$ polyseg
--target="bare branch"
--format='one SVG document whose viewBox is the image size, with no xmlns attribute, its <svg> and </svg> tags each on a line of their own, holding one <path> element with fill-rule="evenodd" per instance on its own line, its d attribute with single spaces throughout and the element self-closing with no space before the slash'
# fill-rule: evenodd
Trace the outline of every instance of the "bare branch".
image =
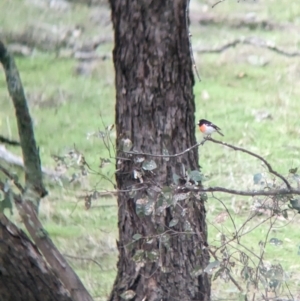
<svg viewBox="0 0 300 301">
<path fill-rule="evenodd" d="M 14 146 L 20 146 L 20 142 L 13 140 L 11 140 L 1 135 L 0 136 L 0 143 L 2 143 Z"/>
<path fill-rule="evenodd" d="M 291 188 L 292 189 L 281 189 L 267 190 L 247 191 L 231 189 L 227 189 L 222 187 L 214 187 L 202 188 L 198 187 L 200 188 L 187 189 L 191 191 L 208 192 L 222 192 L 230 194 L 238 195 L 243 196 L 252 196 L 250 197 L 257 196 L 267 196 L 286 195 L 290 195 L 294 194 L 296 195 L 300 195 L 300 190 Z"/>
<path fill-rule="evenodd" d="M 18 156 L 6 149 L 5 145 L 0 145 L 0 159 L 4 160 L 6 163 L 20 167 L 24 169 L 25 167 L 24 168 L 23 158 Z M 43 174 L 48 176 L 51 177 L 59 177 L 63 174 L 60 173 L 42 166 L 42 170 Z"/>
<path fill-rule="evenodd" d="M 42 174 L 39 154 L 34 135 L 32 122 L 27 104 L 26 98 L 18 71 L 16 65 L 12 56 L 0 40 L 0 60 L 3 66 L 6 75 L 6 79 L 9 93 L 12 99 L 15 108 L 21 147 L 22 147 L 23 157 L 25 168 L 25 172 L 26 188 L 33 188 L 36 193 L 41 197 L 44 197 L 47 193 L 42 180 Z"/>
<path fill-rule="evenodd" d="M 235 230 L 235 233 L 239 233 L 237 231 L 236 223 L 235 225 L 234 219 L 233 219 L 231 214 L 227 207 L 222 200 L 213 195 L 213 197 L 220 202 L 226 211 L 231 220 L 232 223 Z M 237 237 L 237 241 L 239 242 L 239 237 Z"/>
<path fill-rule="evenodd" d="M 32 123 L 28 108 L 27 103 L 22 85 L 16 65 L 13 58 L 9 53 L 2 42 L 0 40 L 0 60 L 4 68 L 9 92 L 14 104 L 15 108 L 21 145 L 22 149 L 25 172 L 25 187 L 23 195 L 17 195 L 12 192 L 16 204 L 23 222 L 27 230 L 35 243 L 62 282 L 69 291 L 74 301 L 92 301 L 93 299 L 87 291 L 79 278 L 65 259 L 56 247 L 43 227 L 37 215 L 37 210 L 40 199 L 48 193 L 43 185 L 42 174 L 39 152 L 35 141 Z M 5 184 L 0 182 L 0 189 L 4 190 Z M 4 168 L 0 169 L 9 176 L 9 174 Z"/>
<path fill-rule="evenodd" d="M 63 255 L 66 257 L 72 259 L 81 260 L 90 261 L 94 263 L 99 266 L 102 271 L 103 269 L 100 263 L 92 258 L 88 257 L 75 256 L 66 254 Z"/>
<path fill-rule="evenodd" d="M 62 282 L 69 291 L 74 301 L 93 301 L 92 297 L 89 294 L 86 290 L 81 281 L 66 260 L 59 251 L 54 244 L 39 220 L 35 211 L 32 203 L 28 201 L 24 201 L 21 196 L 16 194 L 12 192 L 12 194 L 25 226 L 33 240 L 38 248 L 42 253 L 51 267 Z M 0 181 L 0 190 L 4 190 L 5 184 Z"/>
<path fill-rule="evenodd" d="M 225 1 L 226 0 L 222 0 L 218 1 L 212 5 L 212 9 L 213 8 L 219 4 Z"/>
<path fill-rule="evenodd" d="M 43 256 L 25 233 L 14 225 L 1 211 L 0 216 L 0 238 L 1 246 L 0 250 L 1 266 L 1 279 L 0 300 L 36 300 L 75 301 L 66 292 L 64 285 L 46 262 Z"/>
<path fill-rule="evenodd" d="M 147 153 L 137 152 L 132 151 L 128 152 L 126 152 L 124 151 L 125 154 L 130 154 L 146 156 L 154 157 L 165 158 L 172 158 L 180 156 L 190 151 L 196 147 L 197 147 L 204 144 L 205 143 L 207 139 L 203 139 L 202 141 L 181 152 L 176 154 L 170 155 L 163 155 Z"/>
<path fill-rule="evenodd" d="M 0 165 L 0 171 L 1 171 L 11 180 L 12 180 L 21 193 L 24 193 L 24 189 L 20 183 L 15 179 L 17 178 L 13 176 L 7 169 Z"/>
<path fill-rule="evenodd" d="M 243 290 L 236 280 L 234 279 L 230 272 L 228 268 L 227 267 L 228 275 L 230 279 L 239 290 L 241 292 L 243 292 Z"/>
<path fill-rule="evenodd" d="M 246 149 L 238 147 L 235 146 L 221 141 L 216 140 L 210 137 L 206 139 L 209 141 L 215 142 L 214 143 L 223 145 L 237 151 L 240 151 L 248 154 L 262 161 L 267 167 L 270 173 L 281 179 L 286 185 L 289 191 L 290 190 L 292 189 L 291 186 L 285 177 L 284 177 L 273 169 L 269 163 L 262 157 Z"/>
<path fill-rule="evenodd" d="M 203 188 L 199 187 L 195 188 L 184 188 L 191 191 L 210 192 L 221 192 L 238 195 L 245 196 L 263 196 L 286 195 L 291 195 L 293 194 L 300 195 L 300 190 L 293 189 L 290 184 L 285 177 L 280 174 L 274 170 L 270 164 L 262 157 L 248 150 L 220 141 L 214 139 L 210 137 L 205 137 L 202 141 L 187 149 L 182 152 L 176 154 L 170 155 L 163 155 L 147 153 L 137 152 L 123 152 L 127 154 L 138 155 L 163 158 L 165 157 L 169 158 L 176 157 L 180 156 L 190 151 L 196 147 L 203 145 L 206 141 L 210 141 L 214 143 L 223 145 L 237 151 L 240 151 L 248 154 L 262 161 L 267 167 L 269 172 L 282 180 L 286 185 L 288 189 L 261 190 L 253 191 L 249 191 L 230 189 L 225 188 L 221 187 L 213 187 Z"/>
<path fill-rule="evenodd" d="M 277 47 L 274 43 L 267 41 L 264 40 L 257 37 L 246 37 L 248 38 L 241 37 L 216 48 L 196 49 L 194 50 L 198 53 L 220 53 L 232 47 L 234 47 L 239 44 L 244 44 L 262 48 L 270 50 L 279 54 L 282 55 L 289 57 L 295 57 L 300 56 L 300 52 L 299 51 L 289 52 Z"/>
</svg>

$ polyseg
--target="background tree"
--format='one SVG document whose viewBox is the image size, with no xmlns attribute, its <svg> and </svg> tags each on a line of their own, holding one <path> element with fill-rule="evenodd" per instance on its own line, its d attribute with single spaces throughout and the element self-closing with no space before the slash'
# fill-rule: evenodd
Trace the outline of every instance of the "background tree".
<svg viewBox="0 0 300 301">
<path fill-rule="evenodd" d="M 201 273 L 208 263 L 209 257 L 206 249 L 207 231 L 205 221 L 205 209 L 200 195 L 186 194 L 184 187 L 194 181 L 187 179 L 187 172 L 197 183 L 199 179 L 198 164 L 198 153 L 196 148 L 184 155 L 167 158 L 146 156 L 127 154 L 126 150 L 155 154 L 173 154 L 183 151 L 196 143 L 195 134 L 195 106 L 193 92 L 194 79 L 188 37 L 186 14 L 187 0 L 148 1 L 144 0 L 111 0 L 112 17 L 115 34 L 115 45 L 113 56 L 116 75 L 116 94 L 117 168 L 116 179 L 119 192 L 118 198 L 119 212 L 119 253 L 118 272 L 110 300 L 121 300 L 120 296 L 127 298 L 135 296 L 135 300 L 210 300 L 210 282 L 206 273 Z M 176 182 L 176 189 L 169 189 Z"/>
<path fill-rule="evenodd" d="M 43 181 L 39 151 L 36 144 L 31 117 L 28 108 L 27 101 L 17 67 L 13 58 L 1 40 L 0 42 L 0 61 L 3 67 L 5 73 L 8 90 L 11 98 L 14 105 L 23 157 L 25 174 L 25 183 L 24 188 L 12 174 L 7 169 L 0 165 L 0 170 L 8 179 L 9 186 L 0 179 L 0 188 L 5 194 L 4 200 L 1 201 L 0 215 L 1 221 L 3 243 L 7 246 L 14 245 L 15 249 L 12 255 L 13 260 L 22 262 L 21 266 L 17 264 L 10 266 L 12 258 L 8 260 L 10 251 L 7 247 L 3 249 L 0 255 L 0 262 L 4 263 L 5 274 L 2 283 L 10 283 L 10 285 L 4 286 L 0 292 L 2 298 L 7 298 L 13 296 L 17 298 L 21 296 L 27 300 L 41 300 L 40 295 L 44 293 L 44 298 L 51 300 L 68 300 L 64 293 L 52 292 L 53 287 L 59 289 L 62 287 L 56 280 L 54 274 L 59 275 L 60 280 L 69 292 L 73 301 L 91 301 L 92 298 L 83 285 L 80 279 L 54 244 L 41 223 L 37 215 L 40 201 L 47 193 Z M 36 245 L 52 268 L 54 273 L 45 270 L 43 266 L 45 264 L 35 248 L 32 255 L 28 250 L 32 246 L 28 246 L 28 238 L 21 232 L 15 231 L 15 236 L 23 240 L 23 247 L 18 239 L 13 239 L 10 235 L 6 235 L 9 225 L 2 213 L 5 207 L 12 208 L 13 200 L 17 206 L 19 213 L 26 228 Z M 37 269 L 32 268 L 32 270 L 25 260 L 30 260 L 31 256 L 36 257 L 35 262 L 40 263 Z M 34 282 L 41 287 L 29 295 Z M 9 184 L 15 185 L 21 194 L 15 194 Z M 32 279 L 26 283 L 26 274 L 30 275 Z M 18 290 L 18 296 L 13 294 Z M 6 270 L 5 266 L 9 266 Z"/>
</svg>

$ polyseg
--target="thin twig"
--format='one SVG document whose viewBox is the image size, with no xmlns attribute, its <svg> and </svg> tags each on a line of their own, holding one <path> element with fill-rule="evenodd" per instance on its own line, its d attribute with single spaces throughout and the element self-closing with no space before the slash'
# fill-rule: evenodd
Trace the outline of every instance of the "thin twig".
<svg viewBox="0 0 300 301">
<path fill-rule="evenodd" d="M 222 245 L 214 250 L 213 252 L 216 253 L 220 250 L 226 245 L 227 245 L 237 239 L 236 238 L 238 235 L 239 237 L 240 238 L 248 233 L 252 232 L 253 230 L 262 224 L 271 219 L 271 217 L 268 217 L 268 218 L 264 220 L 258 224 L 250 230 L 244 233 L 240 234 L 238 234 L 245 226 L 250 220 L 249 218 L 247 221 L 244 222 L 244 223 L 234 236 L 227 241 Z M 213 225 L 216 229 L 215 225 Z M 221 232 L 220 230 L 219 232 Z M 251 218 L 252 220 L 252 217 Z"/>
<path fill-rule="evenodd" d="M 212 5 L 212 9 L 213 8 L 219 4 L 225 1 L 226 0 L 221 0 Z"/>
<path fill-rule="evenodd" d="M 100 263 L 97 261 L 91 258 L 87 257 L 74 256 L 66 254 L 63 254 L 65 257 L 73 259 L 82 260 L 90 261 L 94 263 L 100 267 L 101 269 L 102 271 L 103 269 Z"/>
<path fill-rule="evenodd" d="M 0 169 L 9 179 L 13 181 L 13 182 L 20 191 L 22 193 L 24 193 L 24 189 L 20 183 L 15 179 L 17 178 L 13 176 L 7 169 L 0 165 Z"/>
<path fill-rule="evenodd" d="M 214 198 L 220 202 L 222 204 L 230 218 L 234 227 L 235 231 L 236 235 L 237 233 L 237 229 L 234 221 L 231 214 L 230 213 L 227 207 L 222 200 L 214 196 L 214 194 L 212 194 L 213 198 Z M 239 238 L 237 235 L 237 240 L 239 243 Z"/>
<path fill-rule="evenodd" d="M 190 151 L 196 147 L 197 147 L 204 144 L 205 143 L 207 139 L 203 139 L 202 141 L 181 152 L 176 154 L 170 155 L 150 154 L 152 153 L 135 152 L 133 151 L 127 152 L 123 151 L 123 153 L 127 154 L 131 154 L 145 156 L 155 157 L 162 158 L 174 158 L 182 155 Z"/>
<path fill-rule="evenodd" d="M 288 290 L 291 297 L 291 300 L 295 300 L 295 299 L 289 288 L 289 287 L 286 281 L 285 280 L 285 284 Z"/>
<path fill-rule="evenodd" d="M 231 189 L 227 189 L 222 187 L 212 187 L 204 188 L 199 187 L 195 188 L 184 188 L 187 190 L 197 192 L 222 192 L 230 194 L 238 195 L 243 196 L 252 196 L 250 197 L 257 196 L 267 196 L 286 195 L 290 195 L 294 194 L 296 195 L 300 195 L 300 190 L 291 188 L 292 189 L 281 189 L 267 190 L 247 191 Z"/>
<path fill-rule="evenodd" d="M 255 280 L 256 286 L 258 283 L 258 279 L 259 265 L 262 264 L 263 264 L 263 258 L 265 251 L 265 249 L 270 232 L 277 219 L 277 215 L 274 220 L 273 222 L 271 218 L 270 221 L 270 226 L 267 232 L 264 243 L 263 242 L 263 246 L 259 261 L 256 269 L 256 275 Z"/>
<path fill-rule="evenodd" d="M 270 173 L 276 176 L 282 180 L 286 185 L 289 191 L 290 190 L 292 189 L 291 186 L 285 177 L 280 174 L 274 170 L 268 162 L 262 157 L 246 149 L 242 148 L 232 145 L 231 144 L 216 140 L 210 137 L 208 137 L 207 140 L 210 141 L 214 142 L 214 143 L 223 145 L 237 151 L 240 151 L 248 154 L 262 161 L 267 167 Z"/>
<path fill-rule="evenodd" d="M 236 280 L 233 278 L 228 268 L 227 267 L 228 275 L 230 279 L 239 290 L 241 292 L 243 292 L 243 290 Z"/>
</svg>

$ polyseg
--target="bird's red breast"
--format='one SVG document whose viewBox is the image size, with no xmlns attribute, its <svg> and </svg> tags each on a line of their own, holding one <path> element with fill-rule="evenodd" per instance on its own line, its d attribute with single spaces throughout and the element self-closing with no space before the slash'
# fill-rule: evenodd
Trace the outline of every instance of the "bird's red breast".
<svg viewBox="0 0 300 301">
<path fill-rule="evenodd" d="M 207 126 L 205 124 L 201 124 L 203 125 L 199 126 L 199 130 L 203 133 L 205 133 L 207 129 Z"/>
</svg>

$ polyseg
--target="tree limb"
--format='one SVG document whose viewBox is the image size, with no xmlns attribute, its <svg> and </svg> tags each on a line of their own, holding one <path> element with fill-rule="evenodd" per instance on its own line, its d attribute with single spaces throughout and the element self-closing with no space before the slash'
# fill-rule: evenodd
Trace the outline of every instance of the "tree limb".
<svg viewBox="0 0 300 301">
<path fill-rule="evenodd" d="M 19 190 L 22 193 L 24 193 L 24 188 L 22 186 L 16 179 L 7 169 L 0 165 L 0 171 L 1 171 L 11 180 L 12 180 L 15 185 Z"/>
<path fill-rule="evenodd" d="M 58 277 L 69 291 L 74 301 L 92 301 L 93 299 L 87 291 L 79 278 L 65 259 L 56 247 L 43 227 L 37 216 L 37 205 L 41 197 L 45 196 L 47 192 L 43 184 L 41 166 L 38 149 L 35 141 L 32 123 L 22 85 L 17 68 L 13 58 L 0 40 L 0 60 L 3 65 L 6 74 L 6 78 L 9 92 L 14 104 L 15 108 L 18 127 L 23 156 L 25 175 L 25 186 L 24 193 L 20 195 L 13 194 L 14 199 L 25 227 L 30 234 L 33 240 L 48 262 Z M 4 190 L 4 183 L 0 182 L 0 189 Z M 7 171 L 2 169 L 3 172 L 7 173 Z"/>
<path fill-rule="evenodd" d="M 60 280 L 46 262 L 43 256 L 24 232 L 16 227 L 3 213 L 0 213 L 0 257 L 1 263 L 0 284 L 0 300 L 31 300 L 40 301 L 44 300 L 61 301 L 73 301 Z"/>
<path fill-rule="evenodd" d="M 262 157 L 246 149 L 238 147 L 235 146 L 221 141 L 216 140 L 210 137 L 209 136 L 206 140 L 214 142 L 214 143 L 223 145 L 237 151 L 240 151 L 248 154 L 262 161 L 267 167 L 270 173 L 281 179 L 286 185 L 289 191 L 290 189 L 291 191 L 291 186 L 290 184 L 285 177 L 280 174 L 274 170 L 273 169 L 269 163 Z"/>
<path fill-rule="evenodd" d="M 243 196 L 252 196 L 250 197 L 257 196 L 267 196 L 286 195 L 290 195 L 294 194 L 296 195 L 300 195 L 300 190 L 296 189 L 281 189 L 267 190 L 247 191 L 241 190 L 229 189 L 221 187 L 210 187 L 206 188 L 202 188 L 190 189 L 186 189 L 191 191 L 208 192 L 222 192 L 230 194 L 238 195 Z"/>
<path fill-rule="evenodd" d="M 16 194 L 12 192 L 13 197 L 16 205 L 19 211 L 25 226 L 30 235 L 38 248 L 42 253 L 53 270 L 62 282 L 66 288 L 70 292 L 71 296 L 74 301 L 93 301 L 92 297 L 89 294 L 83 285 L 81 281 L 63 256 L 56 247 L 49 236 L 39 220 L 32 202 L 24 200 L 21 196 Z M 5 183 L 0 181 L 0 190 L 5 190 Z"/>
<path fill-rule="evenodd" d="M 20 167 L 24 169 L 25 168 L 24 166 L 23 159 L 6 149 L 4 145 L 0 145 L 0 161 L 3 160 L 7 163 L 13 165 Z M 51 177 L 61 177 L 62 175 L 62 173 L 56 172 L 56 171 L 42 166 L 41 168 L 43 174 L 48 176 Z"/>
<path fill-rule="evenodd" d="M 195 52 L 200 53 L 220 53 L 232 47 L 234 47 L 238 45 L 239 44 L 245 44 L 267 49 L 282 55 L 289 57 L 295 57 L 300 56 L 300 52 L 299 51 L 289 52 L 277 47 L 274 43 L 261 39 L 258 37 L 246 37 L 248 38 L 241 37 L 216 48 L 199 48 L 194 50 Z"/>
<path fill-rule="evenodd" d="M 176 157 L 181 156 L 186 153 L 190 151 L 196 147 L 197 147 L 204 144 L 207 140 L 208 139 L 203 139 L 202 141 L 190 147 L 179 153 L 170 155 L 163 155 L 157 154 L 145 153 L 141 152 L 129 151 L 130 152 L 124 151 L 123 153 L 127 154 L 138 155 L 154 157 L 165 158 L 172 158 Z"/>
<path fill-rule="evenodd" d="M 44 197 L 47 193 L 42 180 L 42 174 L 39 154 L 34 135 L 32 122 L 27 104 L 27 102 L 20 77 L 16 65 L 12 56 L 0 40 L 0 60 L 3 66 L 5 72 L 8 90 L 14 104 L 18 128 L 22 150 L 25 169 L 25 177 L 26 187 L 34 190 L 40 197 Z"/>
<path fill-rule="evenodd" d="M 0 135 L 0 143 L 3 143 L 14 146 L 20 146 L 20 142 L 14 140 L 10 140 L 10 139 L 3 137 L 5 136 Z"/>
</svg>

